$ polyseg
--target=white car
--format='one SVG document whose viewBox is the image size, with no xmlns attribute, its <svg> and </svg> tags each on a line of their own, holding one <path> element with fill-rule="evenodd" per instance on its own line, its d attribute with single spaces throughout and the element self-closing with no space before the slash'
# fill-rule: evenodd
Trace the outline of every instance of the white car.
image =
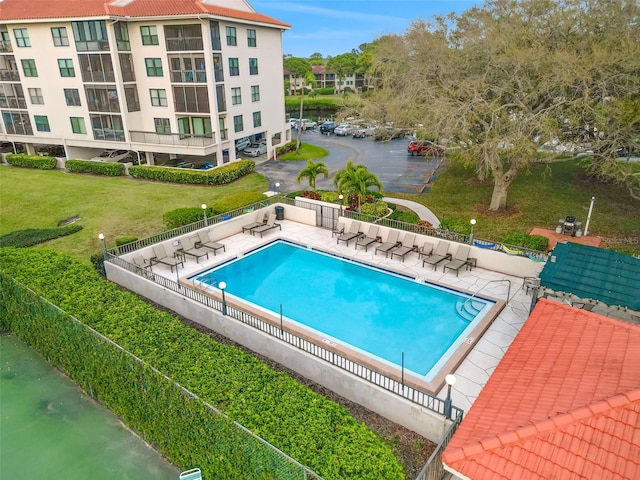
<svg viewBox="0 0 640 480">
<path fill-rule="evenodd" d="M 121 161 L 126 160 L 131 156 L 131 152 L 127 150 L 105 150 L 97 156 L 89 159 L 93 161 L 110 162 L 117 162 Z"/>
<path fill-rule="evenodd" d="M 301 124 L 303 130 L 311 129 L 315 129 L 317 127 L 317 123 L 309 119 L 303 119 L 298 123 Z"/>
<path fill-rule="evenodd" d="M 342 136 L 346 136 L 351 134 L 353 130 L 352 126 L 348 124 L 340 124 L 335 128 L 334 133 L 335 135 Z"/>
<path fill-rule="evenodd" d="M 266 141 L 261 141 L 259 142 L 255 142 L 251 143 L 248 147 L 244 149 L 244 154 L 255 157 L 260 156 L 258 155 L 266 154 L 267 150 L 267 146 Z"/>
<path fill-rule="evenodd" d="M 239 152 L 250 146 L 252 142 L 249 138 L 245 137 L 238 139 L 235 142 L 235 146 L 236 152 Z"/>
</svg>

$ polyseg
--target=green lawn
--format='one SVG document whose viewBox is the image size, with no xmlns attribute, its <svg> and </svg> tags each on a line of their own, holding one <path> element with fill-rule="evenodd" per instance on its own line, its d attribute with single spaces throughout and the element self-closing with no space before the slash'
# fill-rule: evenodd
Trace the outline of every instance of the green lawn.
<svg viewBox="0 0 640 480">
<path fill-rule="evenodd" d="M 299 151 L 296 155 L 295 151 L 284 154 L 279 157 L 278 160 L 285 161 L 294 161 L 313 160 L 322 158 L 327 156 L 330 153 L 325 149 L 319 146 L 303 143 L 301 143 Z"/>
<path fill-rule="evenodd" d="M 229 185 L 216 187 L 208 186 L 190 186 L 140 181 L 125 177 L 107 177 L 71 174 L 56 170 L 50 171 L 16 168 L 3 165 L 0 169 L 0 235 L 20 229 L 56 227 L 58 221 L 77 216 L 84 229 L 78 233 L 46 243 L 44 247 L 67 253 L 84 262 L 88 262 L 90 255 L 101 250 L 97 234 L 104 233 L 109 246 L 114 246 L 116 238 L 132 236 L 143 238 L 165 230 L 162 219 L 164 213 L 175 208 L 211 204 L 216 200 L 228 195 L 246 191 L 264 192 L 268 190 L 267 180 L 259 174 L 252 174 Z"/>
</svg>

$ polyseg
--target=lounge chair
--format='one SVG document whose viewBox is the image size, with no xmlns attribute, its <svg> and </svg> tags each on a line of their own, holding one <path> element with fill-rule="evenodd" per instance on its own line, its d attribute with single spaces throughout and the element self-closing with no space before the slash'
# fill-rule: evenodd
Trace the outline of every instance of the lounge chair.
<svg viewBox="0 0 640 480">
<path fill-rule="evenodd" d="M 270 214 L 266 223 L 266 224 L 257 227 L 251 230 L 252 235 L 256 233 L 260 233 L 261 238 L 264 233 L 268 231 L 277 227 L 281 230 L 281 224 L 275 223 L 276 218 L 276 214 Z"/>
<path fill-rule="evenodd" d="M 267 221 L 268 217 L 268 212 L 259 213 L 261 212 L 259 212 L 256 218 L 256 221 L 253 222 L 242 226 L 242 233 L 245 233 L 247 231 L 252 232 L 252 230 L 258 227 L 265 225 Z"/>
<path fill-rule="evenodd" d="M 398 241 L 399 231 L 395 230 L 390 230 L 389 234 L 385 242 L 383 243 L 374 250 L 376 255 L 379 251 L 385 253 L 385 257 L 387 257 L 389 252 L 401 245 L 402 244 Z"/>
<path fill-rule="evenodd" d="M 189 237 L 184 237 L 179 240 L 181 245 L 181 247 L 175 252 L 181 255 L 187 255 L 196 259 L 196 262 L 199 263 L 199 259 L 203 257 L 209 258 L 209 253 L 207 250 L 195 247 L 194 240 Z"/>
<path fill-rule="evenodd" d="M 174 256 L 170 256 L 167 252 L 163 244 L 155 244 L 152 248 L 154 255 L 150 260 L 152 266 L 156 264 L 163 264 L 171 267 L 171 271 L 179 265 L 183 268 L 184 264 L 183 261 L 178 259 Z"/>
<path fill-rule="evenodd" d="M 144 269 L 148 269 L 152 271 L 152 266 L 151 259 L 144 258 L 142 255 L 134 255 L 131 259 L 133 264 L 139 267 Z"/>
<path fill-rule="evenodd" d="M 392 257 L 399 256 L 402 260 L 404 262 L 405 257 L 408 253 L 419 250 L 416 244 L 416 235 L 412 233 L 406 233 L 401 246 L 391 251 Z"/>
<path fill-rule="evenodd" d="M 351 240 L 355 239 L 361 236 L 362 232 L 360 231 L 361 223 L 357 221 L 352 221 L 348 231 L 343 233 L 337 237 L 337 245 L 341 241 L 345 242 L 347 246 Z"/>
<path fill-rule="evenodd" d="M 225 245 L 211 240 L 210 236 L 206 230 L 199 230 L 198 233 L 198 239 L 194 244 L 196 248 L 204 248 L 213 251 L 215 257 L 217 250 L 221 250 L 226 251 Z"/>
<path fill-rule="evenodd" d="M 423 268 L 426 264 L 433 265 L 435 271 L 439 263 L 448 259 L 451 259 L 451 255 L 448 251 L 449 247 L 449 242 L 440 241 L 432 254 L 423 259 Z"/>
<path fill-rule="evenodd" d="M 419 247 L 418 251 L 419 259 L 422 259 L 423 257 L 427 257 L 431 255 L 433 251 L 433 245 L 430 241 L 425 241 L 422 246 Z"/>
<path fill-rule="evenodd" d="M 370 245 L 381 240 L 381 236 L 378 236 L 379 226 L 375 225 L 371 225 L 367 234 L 364 236 L 357 238 L 355 248 L 359 246 L 365 247 L 365 251 L 367 251 Z"/>
<path fill-rule="evenodd" d="M 345 226 L 343 222 L 338 222 L 336 226 L 332 229 L 332 236 L 339 235 L 343 234 L 344 232 Z"/>
<path fill-rule="evenodd" d="M 444 263 L 443 272 L 447 272 L 447 269 L 455 271 L 457 277 L 460 268 L 464 266 L 469 266 L 470 260 L 468 256 L 470 252 L 470 246 L 466 245 L 460 245 L 457 250 L 452 260 L 445 264 Z"/>
</svg>

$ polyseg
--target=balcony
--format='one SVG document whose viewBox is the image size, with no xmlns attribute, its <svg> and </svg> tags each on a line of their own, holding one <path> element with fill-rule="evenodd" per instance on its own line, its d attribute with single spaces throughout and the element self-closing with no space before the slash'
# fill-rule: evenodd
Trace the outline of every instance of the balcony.
<svg viewBox="0 0 640 480">
<path fill-rule="evenodd" d="M 0 81 L 11 81 L 16 82 L 20 81 L 19 72 L 16 70 L 10 70 L 2 69 L 4 70 L 0 70 Z"/>
<path fill-rule="evenodd" d="M 2 40 L 4 41 L 0 41 L 0 53 L 9 53 L 13 52 L 13 49 L 10 41 Z"/>
<path fill-rule="evenodd" d="M 171 82 L 176 83 L 206 83 L 206 71 L 186 70 L 180 71 L 171 71 Z"/>
<path fill-rule="evenodd" d="M 166 51 L 203 51 L 203 41 L 202 37 L 194 37 L 172 38 L 166 37 Z"/>
<path fill-rule="evenodd" d="M 125 135 L 124 131 L 120 130 L 116 130 L 108 128 L 93 128 L 93 135 L 95 140 L 115 141 L 122 142 L 126 141 Z"/>
<path fill-rule="evenodd" d="M 0 99 L 0 108 L 24 109 L 28 109 L 27 108 L 26 100 L 24 98 L 14 97 L 6 97 L 2 96 Z"/>
<path fill-rule="evenodd" d="M 215 133 L 203 135 L 185 134 L 159 134 L 155 132 L 129 131 L 130 139 L 131 143 L 140 143 L 154 145 L 181 146 L 192 147 L 205 147 L 215 145 Z"/>
</svg>

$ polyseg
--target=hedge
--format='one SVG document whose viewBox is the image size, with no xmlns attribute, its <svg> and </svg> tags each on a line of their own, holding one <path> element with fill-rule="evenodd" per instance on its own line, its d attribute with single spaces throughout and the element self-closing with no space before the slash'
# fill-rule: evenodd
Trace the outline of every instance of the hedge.
<svg viewBox="0 0 640 480">
<path fill-rule="evenodd" d="M 28 168 L 32 168 L 46 170 L 51 170 L 55 169 L 58 160 L 55 158 L 43 156 L 34 156 L 23 154 L 11 154 L 6 156 L 7 163 L 17 167 Z"/>
<path fill-rule="evenodd" d="M 124 164 L 115 162 L 101 162 L 86 160 L 67 160 L 65 166 L 68 171 L 72 173 L 86 173 L 98 175 L 115 176 L 120 176 L 124 174 L 125 168 Z"/>
<path fill-rule="evenodd" d="M 252 160 L 241 160 L 226 165 L 209 170 L 204 171 L 179 168 L 174 168 L 151 166 L 131 166 L 128 173 L 135 178 L 174 183 L 189 184 L 219 185 L 232 182 L 254 171 L 256 163 Z"/>
<path fill-rule="evenodd" d="M 325 114 L 336 113 L 343 105 L 338 103 L 334 97 L 326 98 L 317 97 L 313 98 L 305 97 L 304 102 L 304 109 L 308 111 L 321 112 Z M 300 107 L 301 98 L 298 96 L 294 97 L 289 97 L 285 98 L 285 111 L 299 111 Z"/>
<path fill-rule="evenodd" d="M 27 229 L 16 231 L 0 236 L 0 247 L 29 247 L 43 243 L 50 240 L 73 234 L 83 229 L 82 225 L 74 224 L 61 227 L 44 229 Z"/>
<path fill-rule="evenodd" d="M 238 348 L 218 343 L 208 336 L 186 326 L 171 314 L 156 310 L 137 297 L 100 278 L 91 268 L 65 255 L 50 251 L 6 248 L 0 250 L 0 275 L 14 278 L 167 375 L 298 461 L 308 466 L 326 480 L 339 479 L 403 479 L 402 468 L 388 446 L 370 430 L 350 416 L 344 408 L 315 393 L 283 373 L 275 371 L 255 357 Z M 125 393 L 132 388 L 147 388 L 141 380 L 123 376 L 120 383 L 114 381 L 112 399 L 124 418 L 144 416 L 148 410 L 163 412 L 167 421 L 152 432 L 167 439 L 175 434 L 185 450 L 203 451 L 214 436 L 206 439 L 207 430 L 196 417 L 188 424 L 201 430 L 196 436 L 185 431 L 186 425 L 177 420 L 182 405 L 158 403 L 140 413 L 136 405 L 130 404 Z M 206 465 L 207 478 L 242 478 L 225 476 L 225 472 L 216 470 L 215 460 L 203 455 L 190 458 L 189 465 Z M 106 369 L 110 361 L 90 350 L 82 356 L 86 366 L 78 366 L 81 376 L 94 361 Z M 151 403 L 162 401 L 152 391 L 145 400 Z M 13 321 L 20 323 L 24 317 L 18 314 Z M 171 460 L 176 461 L 170 452 L 165 452 Z"/>
<path fill-rule="evenodd" d="M 511 246 L 517 246 L 527 248 L 533 250 L 545 252 L 548 251 L 549 239 L 546 237 L 539 235 L 531 235 L 524 233 L 517 233 L 504 237 L 501 242 Z"/>
</svg>

